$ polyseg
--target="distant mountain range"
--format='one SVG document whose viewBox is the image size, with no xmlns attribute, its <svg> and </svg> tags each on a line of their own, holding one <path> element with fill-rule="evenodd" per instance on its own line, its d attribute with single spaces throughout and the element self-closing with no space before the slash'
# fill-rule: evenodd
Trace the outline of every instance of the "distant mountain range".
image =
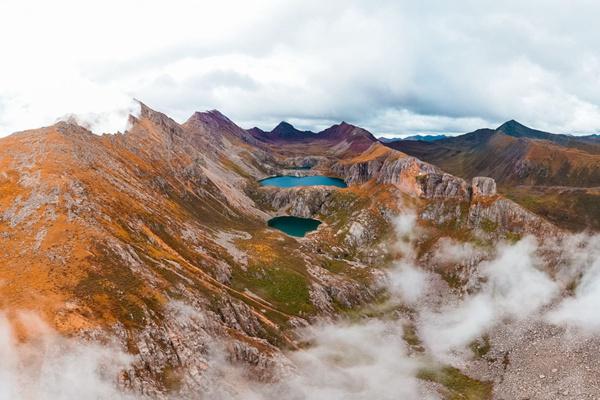
<svg viewBox="0 0 600 400">
<path fill-rule="evenodd" d="M 316 146 L 337 146 L 351 152 L 363 152 L 378 140 L 371 133 L 364 129 L 344 122 L 330 127 L 320 132 L 304 131 L 300 131 L 287 122 L 281 122 L 270 132 L 264 131 L 256 127 L 247 130 L 253 137 L 262 142 L 272 144 L 292 144 L 303 145 L 312 144 Z"/>
<path fill-rule="evenodd" d="M 482 129 L 463 135 L 432 141 L 396 141 L 385 144 L 388 146 L 437 165 L 451 173 L 466 177 L 484 175 L 492 177 L 502 184 L 552 185 L 573 186 L 600 186 L 600 139 L 595 136 L 573 136 L 549 133 L 529 128 L 511 119 L 495 129 Z"/>
<path fill-rule="evenodd" d="M 573 229 L 584 227 L 600 228 L 600 138 L 599 134 L 580 136 L 550 133 L 530 128 L 514 120 L 509 120 L 495 129 L 481 129 L 458 136 L 436 135 L 416 135 L 403 138 L 376 138 L 367 130 L 345 123 L 335 125 L 321 132 L 301 131 L 286 122 L 282 122 L 269 132 L 254 128 L 248 131 L 256 140 L 289 148 L 294 145 L 304 147 L 310 144 L 315 148 L 331 146 L 347 150 L 349 155 L 364 151 L 377 141 L 389 147 L 435 165 L 452 174 L 467 179 L 479 176 L 489 176 L 496 180 L 501 191 L 516 201 L 562 226 Z"/>
<path fill-rule="evenodd" d="M 589 226 L 600 227 L 600 205 L 588 207 L 588 203 L 594 203 L 600 199 L 595 188 L 600 187 L 600 139 L 599 135 L 577 136 L 549 133 L 533 129 L 511 120 L 494 129 L 482 129 L 462 135 L 429 142 L 421 141 L 396 141 L 385 144 L 390 147 L 438 166 L 448 172 L 467 179 L 476 176 L 482 175 L 494 178 L 505 193 L 512 196 L 516 200 L 556 222 L 568 226 Z M 553 187 L 569 188 L 569 195 L 558 196 L 556 191 L 547 189 Z M 531 189 L 525 190 L 525 185 Z"/>
<path fill-rule="evenodd" d="M 389 143 L 404 140 L 423 141 L 427 142 L 440 140 L 448 138 L 448 136 L 441 134 L 439 135 L 414 135 L 401 138 L 400 137 L 392 138 L 380 137 L 377 139 L 383 143 Z"/>
</svg>

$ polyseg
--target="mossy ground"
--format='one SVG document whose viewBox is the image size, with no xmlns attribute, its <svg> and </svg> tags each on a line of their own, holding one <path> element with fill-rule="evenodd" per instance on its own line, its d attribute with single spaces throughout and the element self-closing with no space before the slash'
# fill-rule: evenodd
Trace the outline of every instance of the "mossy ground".
<svg viewBox="0 0 600 400">
<path fill-rule="evenodd" d="M 600 230 L 600 195 L 597 191 L 584 189 L 536 188 L 524 186 L 509 186 L 500 188 L 501 192 L 514 201 L 531 211 L 546 218 L 551 222 L 563 228 L 573 231 L 580 231 L 585 229 Z"/>
<path fill-rule="evenodd" d="M 282 266 L 253 265 L 243 272 L 238 270 L 234 276 L 234 287 L 241 290 L 248 290 L 257 295 L 276 305 L 278 309 L 288 314 L 306 317 L 314 312 L 314 308 L 310 302 L 309 289 L 309 283 L 307 278 L 299 273 Z"/>
<path fill-rule="evenodd" d="M 490 382 L 483 382 L 472 378 L 464 374 L 459 369 L 447 366 L 440 368 L 422 368 L 416 376 L 420 379 L 437 383 L 443 386 L 446 392 L 444 398 L 448 400 L 484 400 L 491 399 L 493 386 Z"/>
</svg>

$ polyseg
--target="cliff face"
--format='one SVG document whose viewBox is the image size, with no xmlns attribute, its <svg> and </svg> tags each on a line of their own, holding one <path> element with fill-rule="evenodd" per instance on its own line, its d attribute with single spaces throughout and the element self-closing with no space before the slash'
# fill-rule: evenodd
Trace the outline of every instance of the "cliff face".
<svg viewBox="0 0 600 400">
<path fill-rule="evenodd" d="M 402 153 L 390 150 L 379 144 L 374 144 L 359 156 L 348 159 L 343 159 L 336 162 L 331 166 L 331 170 L 337 175 L 343 177 L 347 183 L 355 185 L 363 184 L 371 180 L 373 180 L 380 184 L 388 184 L 398 186 L 407 192 L 418 193 L 420 186 L 417 181 L 417 177 L 421 175 L 436 172 L 439 170 L 429 164 L 424 163 L 413 157 L 409 157 Z"/>
<path fill-rule="evenodd" d="M 474 177 L 469 186 L 465 180 L 447 174 L 431 174 L 421 178 L 423 197 L 431 200 L 421 215 L 423 219 L 438 225 L 450 223 L 460 226 L 481 230 L 490 235 L 495 236 L 509 233 L 517 235 L 523 235 L 529 233 L 557 233 L 558 231 L 552 224 L 515 203 L 500 196 L 496 192 L 496 185 L 494 179 L 487 177 Z"/>
</svg>

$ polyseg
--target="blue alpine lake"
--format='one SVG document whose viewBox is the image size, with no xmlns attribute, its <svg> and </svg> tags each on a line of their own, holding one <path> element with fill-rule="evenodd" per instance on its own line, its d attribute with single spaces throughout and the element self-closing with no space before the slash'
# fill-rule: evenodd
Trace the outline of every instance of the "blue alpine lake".
<svg viewBox="0 0 600 400">
<path fill-rule="evenodd" d="M 327 186 L 334 186 L 342 188 L 348 187 L 342 179 L 324 176 L 316 175 L 314 176 L 306 176 L 302 177 L 288 176 L 278 176 L 264 179 L 258 182 L 264 186 L 273 186 L 282 188 L 286 188 L 302 186 L 316 186 L 320 185 Z"/>
<path fill-rule="evenodd" d="M 315 219 L 290 216 L 282 216 L 278 217 L 274 217 L 267 222 L 269 227 L 279 230 L 291 236 L 300 237 L 304 237 L 309 232 L 316 230 L 321 223 L 321 222 Z"/>
</svg>

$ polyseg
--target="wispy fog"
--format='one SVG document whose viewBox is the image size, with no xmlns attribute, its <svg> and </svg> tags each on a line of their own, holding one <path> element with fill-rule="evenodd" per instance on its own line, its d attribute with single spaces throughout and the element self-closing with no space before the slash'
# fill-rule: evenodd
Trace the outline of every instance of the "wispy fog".
<svg viewBox="0 0 600 400">
<path fill-rule="evenodd" d="M 84 112 L 76 114 L 67 114 L 57 120 L 61 121 L 74 122 L 97 134 L 124 132 L 129 128 L 129 115 L 137 117 L 139 116 L 141 109 L 140 103 L 134 100 L 130 100 L 127 102 L 112 104 L 107 108 L 103 110 L 95 112 Z"/>
<path fill-rule="evenodd" d="M 554 324 L 562 324 L 591 333 L 596 333 L 600 332 L 600 287 L 600 235 L 590 236 L 582 234 L 571 236 L 565 239 L 563 246 L 563 266 L 560 276 L 569 278 L 575 289 L 573 294 L 565 299 L 556 307 L 547 314 L 547 319 Z"/>
<path fill-rule="evenodd" d="M 415 248 L 422 234 L 416 223 L 416 215 L 407 213 L 396 220 L 397 240 L 392 249 L 397 260 L 388 273 L 390 297 L 383 310 L 400 304 L 411 310 L 411 317 L 426 353 L 411 352 L 403 338 L 406 316 L 402 311 L 387 313 L 384 318 L 365 318 L 318 324 L 297 332 L 308 345 L 301 350 L 285 354 L 295 368 L 281 381 L 274 384 L 260 384 L 246 378 L 243 365 L 232 364 L 223 347 L 213 346 L 207 373 L 211 379 L 206 390 L 213 399 L 237 398 L 254 400 L 289 399 L 436 399 L 437 395 L 431 386 L 416 378 L 418 371 L 425 366 L 460 363 L 470 360 L 469 344 L 490 332 L 496 325 L 514 322 L 554 324 L 587 335 L 597 333 L 600 327 L 600 237 L 580 234 L 540 242 L 531 236 L 514 243 L 501 243 L 493 248 L 470 245 L 446 239 L 438 242 L 429 260 L 433 264 L 442 262 L 468 267 L 469 275 L 466 290 L 454 290 L 443 281 L 430 264 L 422 266 L 416 256 Z M 115 387 L 115 377 L 128 360 L 119 349 L 60 337 L 29 314 L 19 316 L 20 323 L 28 326 L 34 340 L 20 341 L 6 318 L 0 318 L 0 399 L 99 399 L 124 397 Z M 178 318 L 193 318 L 181 312 Z"/>
<path fill-rule="evenodd" d="M 116 388 L 116 379 L 118 372 L 129 362 L 129 357 L 119 350 L 111 346 L 87 343 L 74 339 L 67 339 L 55 333 L 33 314 L 21 313 L 10 320 L 5 316 L 0 316 L 0 400 L 66 400 L 87 399 L 91 400 L 102 399 L 128 399 L 125 395 Z"/>
<path fill-rule="evenodd" d="M 438 310 L 424 309 L 421 313 L 421 331 L 425 344 L 435 355 L 442 355 L 452 350 L 460 350 L 504 319 L 521 319 L 529 316 L 551 301 L 559 292 L 558 286 L 542 269 L 544 264 L 536 255 L 537 244 L 534 238 L 528 237 L 513 245 L 501 244 L 497 249 L 496 257 L 489 261 L 480 262 L 478 269 L 482 283 L 480 289 L 474 294 L 442 306 Z M 447 255 L 448 247 L 441 251 Z M 459 247 L 459 251 L 463 252 L 465 248 Z M 463 253 L 463 257 L 469 253 Z"/>
<path fill-rule="evenodd" d="M 284 394 L 287 399 L 341 400 L 346 399 L 431 399 L 435 398 L 431 393 L 427 393 L 414 376 L 421 363 L 408 356 L 402 337 L 402 327 L 398 322 L 369 321 L 361 324 L 340 323 L 314 327 L 303 333 L 304 337 L 311 340 L 313 347 L 290 354 L 291 359 L 297 367 L 296 375 L 276 386 L 259 388 L 256 399 L 280 399 Z"/>
</svg>

